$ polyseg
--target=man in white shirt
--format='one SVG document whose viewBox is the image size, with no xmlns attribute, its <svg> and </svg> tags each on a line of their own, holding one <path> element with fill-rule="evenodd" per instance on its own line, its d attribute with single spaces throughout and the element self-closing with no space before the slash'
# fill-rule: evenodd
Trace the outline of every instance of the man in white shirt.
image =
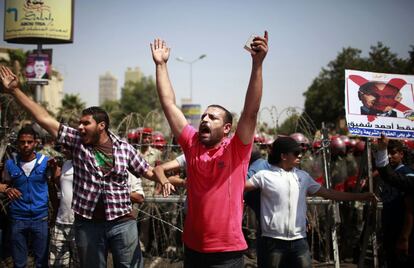
<svg viewBox="0 0 414 268">
<path fill-rule="evenodd" d="M 51 233 L 49 251 L 50 252 L 49 259 L 49 267 L 80 267 L 75 241 L 74 226 L 73 227 L 74 219 L 74 213 L 71 207 L 73 194 L 73 171 L 72 158 L 69 149 L 64 146 L 63 149 L 63 153 L 66 159 L 64 162 L 62 167 L 56 166 L 54 173 L 54 181 L 60 190 L 58 194 L 59 204 L 55 226 L 52 228 Z"/>
<path fill-rule="evenodd" d="M 327 189 L 315 182 L 308 173 L 296 168 L 300 163 L 302 150 L 293 138 L 289 137 L 279 137 L 273 144 L 268 159 L 270 165 L 270 170 L 262 170 L 255 174 L 246 182 L 245 191 L 254 190 L 252 189 L 261 188 L 261 212 L 260 220 L 262 232 L 261 247 L 263 250 L 261 263 L 266 267 L 311 267 L 311 257 L 306 238 L 306 195 L 314 195 L 334 200 L 375 200 L 375 196 L 371 193 L 354 193 L 340 192 Z"/>
</svg>

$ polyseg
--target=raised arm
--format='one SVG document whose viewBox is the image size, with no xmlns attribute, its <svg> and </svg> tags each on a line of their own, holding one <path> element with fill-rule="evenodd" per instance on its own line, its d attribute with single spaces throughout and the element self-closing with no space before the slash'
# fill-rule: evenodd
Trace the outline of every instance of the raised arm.
<svg viewBox="0 0 414 268">
<path fill-rule="evenodd" d="M 165 41 L 160 39 L 155 39 L 153 44 L 151 44 L 151 50 L 153 59 L 156 66 L 156 81 L 157 91 L 163 111 L 176 138 L 179 137 L 183 129 L 188 123 L 182 112 L 176 105 L 176 101 L 175 94 L 170 81 L 168 73 L 167 62 L 169 58 L 170 50 L 167 46 Z"/>
<path fill-rule="evenodd" d="M 253 137 L 256 125 L 257 117 L 259 111 L 262 94 L 263 81 L 262 78 L 262 64 L 268 50 L 268 34 L 266 30 L 264 36 L 265 37 L 256 37 L 252 44 L 252 67 L 250 79 L 246 95 L 243 110 L 239 122 L 237 126 L 236 134 L 244 144 L 248 144 L 252 142 Z"/>
<path fill-rule="evenodd" d="M 32 115 L 37 123 L 43 128 L 48 131 L 50 135 L 56 138 L 58 133 L 59 127 L 59 122 L 54 118 L 40 105 L 34 101 L 21 91 L 16 75 L 12 73 L 10 69 L 4 66 L 1 66 L 0 71 L 0 78 L 3 84 L 4 92 L 11 94 L 15 99 L 26 111 Z"/>
</svg>

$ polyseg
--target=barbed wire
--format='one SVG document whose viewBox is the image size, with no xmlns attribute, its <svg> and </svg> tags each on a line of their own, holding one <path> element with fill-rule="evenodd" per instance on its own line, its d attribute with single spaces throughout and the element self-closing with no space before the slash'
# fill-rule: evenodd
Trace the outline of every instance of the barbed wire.
<svg viewBox="0 0 414 268">
<path fill-rule="evenodd" d="M 146 212 L 146 211 L 139 209 L 138 210 L 138 211 L 144 214 L 161 222 L 168 225 L 169 226 L 176 230 L 180 231 L 182 234 L 183 230 L 168 222 L 156 216 Z M 161 215 L 163 215 L 162 213 Z"/>
</svg>

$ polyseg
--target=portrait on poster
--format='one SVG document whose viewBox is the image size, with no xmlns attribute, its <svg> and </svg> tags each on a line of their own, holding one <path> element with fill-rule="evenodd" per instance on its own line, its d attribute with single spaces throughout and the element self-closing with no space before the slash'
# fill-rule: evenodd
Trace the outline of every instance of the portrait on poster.
<svg viewBox="0 0 414 268">
<path fill-rule="evenodd" d="M 392 138 L 399 138 L 403 139 L 410 138 L 414 138 L 414 97 L 413 88 L 414 76 L 407 75 L 387 74 L 346 70 L 345 73 L 345 106 L 347 123 L 350 133 L 358 136 L 377 137 L 383 133 Z"/>
<path fill-rule="evenodd" d="M 38 54 L 34 53 L 29 55 L 27 58 L 25 72 L 26 74 L 26 78 L 29 83 L 41 83 L 39 84 L 46 83 L 46 85 L 49 78 L 50 78 L 51 68 L 50 63 L 50 59 L 48 54 Z"/>
</svg>

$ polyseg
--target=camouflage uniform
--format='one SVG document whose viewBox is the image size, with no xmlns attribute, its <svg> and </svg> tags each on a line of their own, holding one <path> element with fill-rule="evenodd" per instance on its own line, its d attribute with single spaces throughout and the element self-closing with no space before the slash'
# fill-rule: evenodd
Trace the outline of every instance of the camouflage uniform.
<svg viewBox="0 0 414 268">
<path fill-rule="evenodd" d="M 148 150 L 144 153 L 142 153 L 142 157 L 153 167 L 157 165 L 161 162 L 162 156 L 162 152 L 159 150 L 150 146 L 149 146 Z M 154 192 L 156 183 L 147 179 L 143 179 L 142 181 L 142 185 L 144 192 L 145 196 L 150 196 L 154 195 Z"/>
</svg>

